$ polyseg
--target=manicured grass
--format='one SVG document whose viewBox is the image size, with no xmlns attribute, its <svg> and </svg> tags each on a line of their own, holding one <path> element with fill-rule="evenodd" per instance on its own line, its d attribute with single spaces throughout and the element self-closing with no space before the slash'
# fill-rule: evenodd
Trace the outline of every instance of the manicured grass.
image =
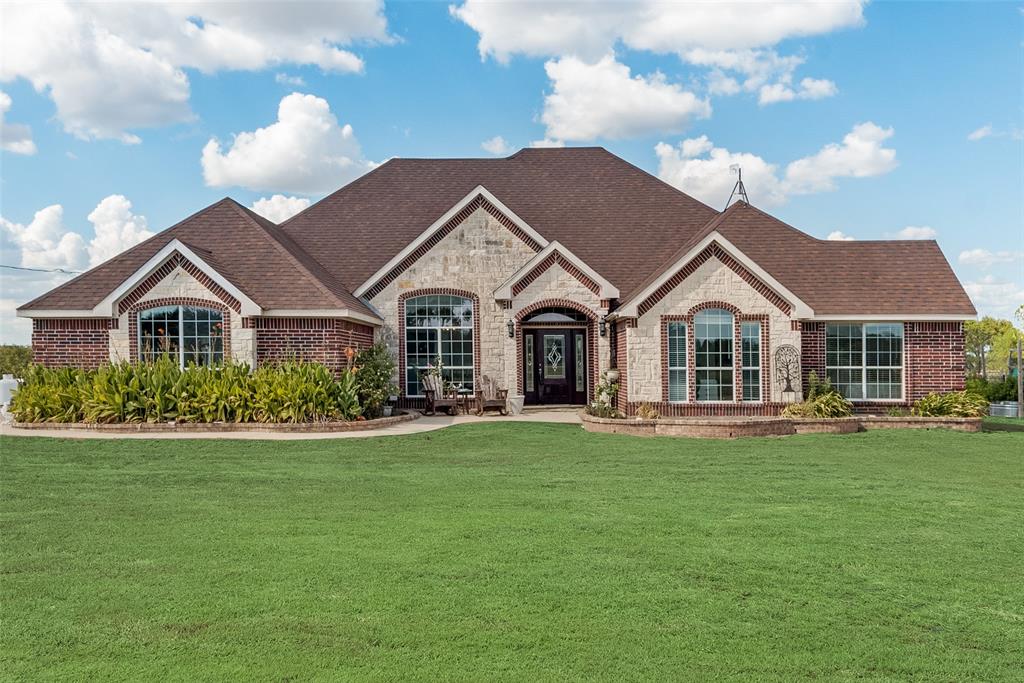
<svg viewBox="0 0 1024 683">
<path fill-rule="evenodd" d="M 1024 419 L 1015 417 L 988 416 L 983 419 L 983 429 L 990 431 L 1024 431 Z"/>
<path fill-rule="evenodd" d="M 635 438 L 585 433 L 575 426 L 493 422 L 409 437 L 307 442 L 2 440 L 0 675 L 7 679 L 288 680 L 332 679 L 417 680 L 646 679 L 671 680 L 1020 680 L 1024 642 L 1024 434 L 909 431 L 722 441 Z"/>
</svg>

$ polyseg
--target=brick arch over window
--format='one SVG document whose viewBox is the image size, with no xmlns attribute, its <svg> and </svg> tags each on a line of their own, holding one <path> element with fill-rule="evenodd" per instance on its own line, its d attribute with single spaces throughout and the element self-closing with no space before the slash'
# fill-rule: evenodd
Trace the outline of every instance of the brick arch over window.
<svg viewBox="0 0 1024 683">
<path fill-rule="evenodd" d="M 702 311 L 717 309 L 725 310 L 733 316 L 733 385 L 734 399 L 731 403 L 742 404 L 742 322 L 758 322 L 761 328 L 760 347 L 760 388 L 762 404 L 770 403 L 771 395 L 771 360 L 769 316 L 765 314 L 746 314 L 733 304 L 720 301 L 706 301 L 695 305 L 685 315 L 662 315 L 659 325 L 661 360 L 662 403 L 668 405 L 669 385 L 667 328 L 669 322 L 682 322 L 686 323 L 687 337 L 686 351 L 687 357 L 687 404 L 696 404 L 696 384 L 694 380 L 696 367 L 696 341 L 694 333 L 694 317 Z"/>
<path fill-rule="evenodd" d="M 473 319 L 473 363 L 474 387 L 478 386 L 480 374 L 481 343 L 480 330 L 480 308 L 478 295 L 472 291 L 450 288 L 426 288 L 404 292 L 400 295 L 398 301 L 398 357 L 399 387 L 400 397 L 405 398 L 407 394 L 406 359 L 406 300 L 422 296 L 436 295 L 459 296 L 472 301 Z"/>
<path fill-rule="evenodd" d="M 598 314 L 590 308 L 583 304 L 569 299 L 546 299 L 529 305 L 521 310 L 515 315 L 516 329 L 515 337 L 516 345 L 516 362 L 517 374 L 516 378 L 517 394 L 523 395 L 523 338 L 521 321 L 526 317 L 540 310 L 551 308 L 569 308 L 585 314 L 588 320 L 586 324 L 587 333 L 588 375 L 587 391 L 588 401 L 593 400 L 595 386 L 597 381 L 599 356 L 597 346 L 597 332 Z"/>
<path fill-rule="evenodd" d="M 220 312 L 223 317 L 223 345 L 224 361 L 230 360 L 231 354 L 231 309 L 222 301 L 185 297 L 170 297 L 143 301 L 135 303 L 128 310 L 129 349 L 130 361 L 139 362 L 139 350 L 138 327 L 139 313 L 144 310 L 164 306 L 189 306 L 205 308 Z"/>
</svg>

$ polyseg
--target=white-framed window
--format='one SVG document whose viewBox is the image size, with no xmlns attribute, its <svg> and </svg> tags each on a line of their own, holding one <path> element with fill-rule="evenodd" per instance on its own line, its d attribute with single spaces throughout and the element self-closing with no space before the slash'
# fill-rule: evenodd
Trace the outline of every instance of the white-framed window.
<svg viewBox="0 0 1024 683">
<path fill-rule="evenodd" d="M 214 365 L 224 362 L 224 324 L 222 311 L 202 307 L 173 305 L 144 309 L 138 313 L 138 337 L 139 359 L 144 362 L 151 362 L 165 355 L 177 358 L 180 367 L 184 368 L 191 364 L 198 365 Z"/>
<path fill-rule="evenodd" d="M 453 295 L 424 295 L 407 299 L 405 303 L 405 335 L 406 353 L 405 357 L 406 395 L 416 397 L 423 395 L 420 380 L 421 372 L 434 364 L 439 356 L 443 367 L 443 379 L 457 386 L 461 392 L 474 392 L 474 368 L 473 303 L 469 298 Z"/>
<path fill-rule="evenodd" d="M 826 325 L 826 372 L 834 387 L 845 397 L 851 400 L 898 400 L 903 398 L 903 323 L 830 323 Z"/>
<path fill-rule="evenodd" d="M 668 356 L 667 360 L 668 366 L 668 401 L 673 402 L 684 402 L 688 400 L 687 341 L 687 328 L 685 322 L 669 322 L 666 327 Z"/>
<path fill-rule="evenodd" d="M 732 313 L 723 309 L 708 309 L 698 312 L 694 317 L 695 369 L 696 397 L 698 401 L 733 401 L 734 345 L 734 325 Z"/>
<path fill-rule="evenodd" d="M 756 402 L 761 400 L 761 324 L 757 322 L 743 322 L 741 326 L 742 362 L 742 400 Z"/>
</svg>

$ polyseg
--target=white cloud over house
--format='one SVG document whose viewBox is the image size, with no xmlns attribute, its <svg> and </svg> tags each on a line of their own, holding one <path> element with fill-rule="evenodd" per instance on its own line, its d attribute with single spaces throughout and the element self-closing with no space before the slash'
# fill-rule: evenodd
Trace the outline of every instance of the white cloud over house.
<svg viewBox="0 0 1024 683">
<path fill-rule="evenodd" d="M 4 47 L 4 59 L 0 61 L 0 82 L 26 78 L 38 92 L 48 94 L 57 108 L 56 116 L 66 131 L 83 139 L 118 139 L 129 144 L 140 141 L 134 130 L 186 121 L 193 117 L 189 104 L 190 87 L 185 68 L 212 74 L 223 70 L 257 70 L 280 64 L 314 65 L 327 72 L 362 72 L 363 60 L 345 47 L 357 42 L 390 42 L 381 2 L 310 3 L 232 3 L 210 2 L 95 3 L 41 2 L 5 5 L 0 40 Z"/>
<path fill-rule="evenodd" d="M 665 134 L 683 131 L 692 119 L 708 117 L 711 112 L 710 103 L 667 79 L 661 72 L 655 72 L 646 76 L 631 74 L 629 67 L 616 61 L 613 55 L 606 55 L 594 63 L 588 63 L 576 57 L 567 57 L 548 61 L 544 66 L 552 86 L 552 92 L 545 97 L 541 121 L 546 125 L 546 138 L 565 141 L 587 141 L 599 138 L 618 139 L 661 133 Z"/>
<path fill-rule="evenodd" d="M 481 148 L 488 153 L 499 156 L 509 154 L 512 150 L 512 148 L 501 135 L 495 136 L 481 143 Z"/>
<path fill-rule="evenodd" d="M 829 233 L 826 239 L 830 241 L 855 241 L 855 238 L 844 233 L 841 231 L 837 230 Z"/>
<path fill-rule="evenodd" d="M 311 203 L 310 199 L 302 197 L 288 196 L 280 194 L 275 194 L 268 198 L 264 197 L 256 200 L 250 208 L 255 212 L 275 223 L 279 223 L 284 221 L 308 207 Z"/>
<path fill-rule="evenodd" d="M 31 129 L 28 125 L 6 122 L 6 115 L 12 104 L 12 100 L 7 93 L 0 91 L 0 149 L 11 153 L 25 155 L 32 155 L 36 153 L 37 149 L 32 137 Z"/>
<path fill-rule="evenodd" d="M 1009 264 L 1017 262 L 1024 262 L 1024 252 L 1004 250 L 992 252 L 991 250 L 980 248 L 966 250 L 961 252 L 958 257 L 959 264 L 988 268 L 1000 264 Z"/>
<path fill-rule="evenodd" d="M 935 239 L 938 234 L 936 230 L 929 226 L 906 226 L 895 234 L 895 238 L 905 240 L 926 240 Z"/>
<path fill-rule="evenodd" d="M 316 194 L 334 190 L 373 168 L 374 164 L 364 158 L 351 124 L 340 125 L 326 100 L 312 95 L 292 93 L 279 102 L 277 121 L 254 131 L 237 133 L 229 144 L 213 138 L 202 148 L 201 163 L 206 184 L 212 187 L 238 186 L 258 191 L 276 191 L 299 194 Z"/>
<path fill-rule="evenodd" d="M 87 217 L 94 231 L 90 238 L 67 226 L 62 205 L 54 204 L 38 210 L 26 225 L 0 217 L 0 261 L 6 265 L 19 267 L 0 269 L 0 343 L 28 344 L 31 330 L 31 321 L 14 317 L 14 309 L 73 277 L 74 273 L 96 265 L 151 236 L 144 216 L 133 214 L 131 203 L 122 195 L 115 194 L 102 199 Z M 37 269 L 62 272 L 42 272 L 20 269 Z"/>
<path fill-rule="evenodd" d="M 730 172 L 730 166 L 738 165 L 742 168 L 745 186 L 753 203 L 768 206 L 784 204 L 791 195 L 809 194 L 834 190 L 838 179 L 876 176 L 891 172 L 897 165 L 895 150 L 882 145 L 894 132 L 892 128 L 884 129 L 871 122 L 854 125 L 842 142 L 825 145 L 817 154 L 791 161 L 781 173 L 779 167 L 752 153 L 734 152 L 722 147 L 717 147 L 705 136 L 684 140 L 675 146 L 660 142 L 655 148 L 659 163 L 658 174 L 661 179 L 715 207 L 723 206 L 736 180 Z"/>
</svg>

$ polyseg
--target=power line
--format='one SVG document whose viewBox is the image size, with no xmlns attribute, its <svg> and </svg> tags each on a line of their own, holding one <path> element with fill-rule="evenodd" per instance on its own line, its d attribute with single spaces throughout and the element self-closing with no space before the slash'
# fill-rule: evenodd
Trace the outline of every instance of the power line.
<svg viewBox="0 0 1024 683">
<path fill-rule="evenodd" d="M 4 264 L 0 264 L 0 268 L 4 268 L 23 271 L 27 271 L 49 273 L 76 274 L 80 274 L 82 271 L 72 271 L 61 268 L 51 269 L 47 269 L 27 267 L 23 267 Z"/>
</svg>

